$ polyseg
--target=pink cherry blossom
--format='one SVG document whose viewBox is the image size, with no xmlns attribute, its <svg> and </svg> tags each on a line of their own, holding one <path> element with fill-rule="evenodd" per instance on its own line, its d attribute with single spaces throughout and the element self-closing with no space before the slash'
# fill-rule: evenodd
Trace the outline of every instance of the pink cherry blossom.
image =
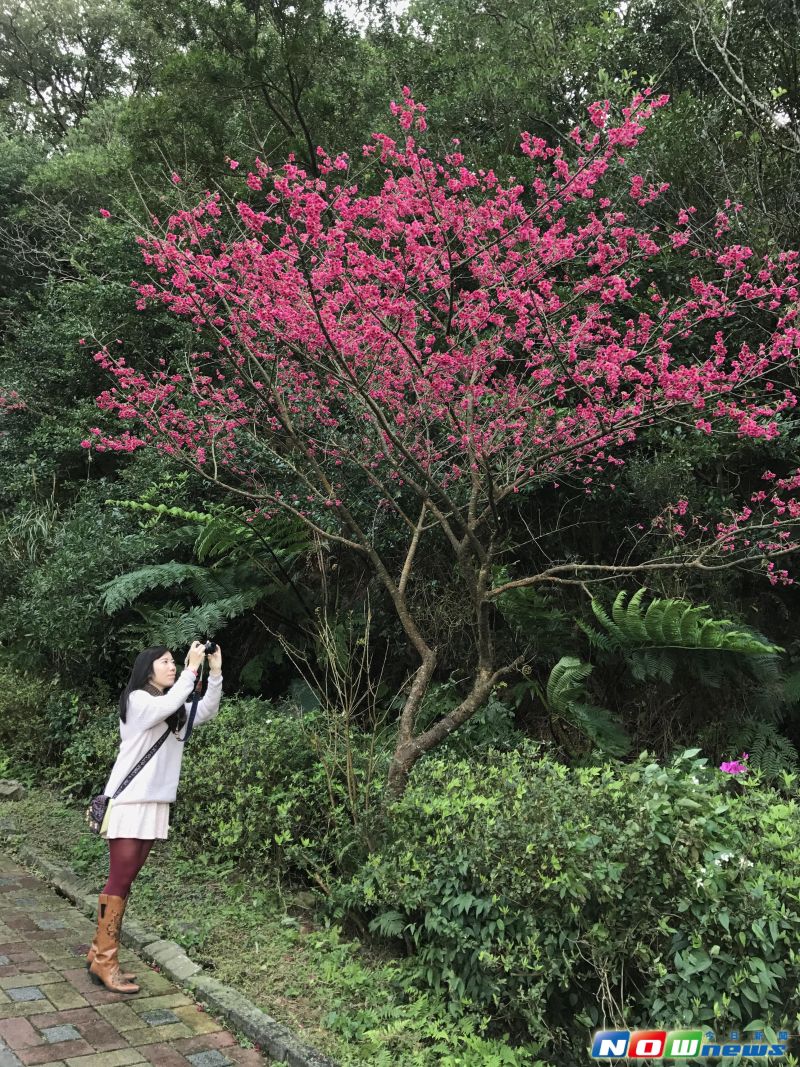
<svg viewBox="0 0 800 1067">
<path fill-rule="evenodd" d="M 439 512 L 481 526 L 528 489 L 576 486 L 596 497 L 614 480 L 628 448 L 646 428 L 674 418 L 704 435 L 721 433 L 755 442 L 775 439 L 798 403 L 790 383 L 800 358 L 798 252 L 758 253 L 726 238 L 737 225 L 733 205 L 702 221 L 689 206 L 670 224 L 648 222 L 640 207 L 662 198 L 667 184 L 628 173 L 625 196 L 616 195 L 628 150 L 635 148 L 668 99 L 645 90 L 616 115 L 607 100 L 589 106 L 589 123 L 561 144 L 522 132 L 522 176 L 504 182 L 491 170 L 472 169 L 454 148 L 442 161 L 431 156 L 424 141 L 427 111 L 406 87 L 391 107 L 398 129 L 373 135 L 358 164 L 373 173 L 359 186 L 346 155 L 318 149 L 319 177 L 312 176 L 292 157 L 279 169 L 256 160 L 245 197 L 228 205 L 214 192 L 171 214 L 160 233 L 138 237 L 147 280 L 133 282 L 137 308 L 161 307 L 192 325 L 198 341 L 187 371 L 137 370 L 103 347 L 93 357 L 112 382 L 96 402 L 128 425 L 120 435 L 101 436 L 95 448 L 126 451 L 152 446 L 193 465 L 210 465 L 254 493 L 267 512 L 281 507 L 313 523 L 313 509 L 355 536 L 347 485 L 359 485 L 357 508 L 400 509 L 407 494 L 430 498 Z M 774 585 L 792 580 L 773 560 L 798 548 L 800 473 L 792 472 L 727 515 L 693 515 L 681 500 L 652 521 L 646 535 L 711 560 L 752 561 Z M 273 457 L 280 479 L 264 475 L 264 455 Z M 656 280 L 664 274 L 686 280 L 665 290 Z"/>
</svg>

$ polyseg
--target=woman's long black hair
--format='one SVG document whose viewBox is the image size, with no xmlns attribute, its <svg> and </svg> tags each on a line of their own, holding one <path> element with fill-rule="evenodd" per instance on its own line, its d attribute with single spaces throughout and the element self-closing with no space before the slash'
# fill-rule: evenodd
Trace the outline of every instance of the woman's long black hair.
<svg viewBox="0 0 800 1067">
<path fill-rule="evenodd" d="M 160 691 L 153 686 L 151 681 L 154 662 L 171 650 L 164 646 L 154 646 L 139 653 L 135 660 L 129 680 L 119 699 L 119 714 L 121 722 L 126 722 L 129 695 L 136 690 L 143 689 L 152 695 L 161 695 Z M 180 729 L 187 719 L 185 709 L 181 708 L 170 716 L 165 722 L 174 730 Z"/>
</svg>

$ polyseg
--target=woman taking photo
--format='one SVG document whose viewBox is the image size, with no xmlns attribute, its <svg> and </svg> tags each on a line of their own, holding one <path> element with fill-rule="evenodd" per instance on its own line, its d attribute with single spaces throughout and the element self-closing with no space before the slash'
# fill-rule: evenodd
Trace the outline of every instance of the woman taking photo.
<svg viewBox="0 0 800 1067">
<path fill-rule="evenodd" d="M 118 755 L 103 793 L 110 798 L 154 746 L 159 745 L 110 805 L 102 836 L 108 840 L 110 863 L 108 880 L 98 899 L 98 923 L 94 941 L 86 958 L 92 980 L 117 993 L 139 993 L 133 974 L 120 972 L 118 958 L 122 921 L 132 883 L 145 861 L 155 840 L 164 840 L 168 836 L 170 805 L 175 801 L 184 750 L 181 732 L 186 724 L 197 676 L 206 654 L 204 644 L 194 641 L 186 659 L 186 666 L 176 681 L 177 670 L 171 651 L 160 645 L 139 653 L 119 702 L 121 744 Z M 209 675 L 206 693 L 197 706 L 195 726 L 215 718 L 221 699 L 221 652 L 218 646 L 208 657 Z"/>
</svg>

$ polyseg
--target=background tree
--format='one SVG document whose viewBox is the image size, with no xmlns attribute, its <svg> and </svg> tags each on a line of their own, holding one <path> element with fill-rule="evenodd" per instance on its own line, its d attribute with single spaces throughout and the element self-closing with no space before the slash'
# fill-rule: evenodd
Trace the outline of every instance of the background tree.
<svg viewBox="0 0 800 1067">
<path fill-rule="evenodd" d="M 157 41 L 148 26 L 137 20 L 128 5 L 114 0 L 91 0 L 87 3 L 65 0 L 44 4 L 31 0 L 15 0 L 0 12 L 0 92 L 18 130 L 36 132 L 56 143 L 87 116 L 92 105 L 110 96 L 144 91 L 148 88 Z"/>
</svg>

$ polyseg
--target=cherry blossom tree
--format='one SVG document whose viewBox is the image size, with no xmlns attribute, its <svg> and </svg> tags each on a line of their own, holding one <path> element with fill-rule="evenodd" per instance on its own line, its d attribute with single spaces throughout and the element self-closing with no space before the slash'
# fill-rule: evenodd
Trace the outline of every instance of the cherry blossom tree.
<svg viewBox="0 0 800 1067">
<path fill-rule="evenodd" d="M 648 536 L 627 558 L 609 564 L 558 558 L 533 573 L 514 573 L 510 521 L 535 491 L 559 492 L 566 480 L 602 502 L 637 437 L 650 428 L 680 423 L 694 433 L 771 440 L 796 404 L 794 388 L 799 347 L 797 251 L 763 256 L 731 241 L 739 206 L 728 203 L 711 221 L 699 221 L 691 207 L 675 212 L 672 224 L 654 223 L 647 210 L 668 189 L 631 172 L 626 159 L 665 100 L 643 92 L 615 117 L 607 100 L 589 106 L 587 128 L 573 130 L 566 145 L 553 146 L 527 133 L 520 137 L 524 179 L 507 181 L 467 166 L 457 143 L 439 160 L 427 152 L 425 108 L 407 90 L 392 108 L 400 134 L 374 134 L 360 161 L 320 151 L 317 177 L 290 161 L 277 170 L 260 159 L 239 170 L 248 189 L 232 202 L 211 191 L 162 222 L 154 217 L 139 239 L 151 279 L 133 282 L 141 309 L 156 303 L 193 323 L 199 341 L 184 368 L 137 369 L 102 343 L 93 358 L 116 379 L 97 403 L 132 425 L 113 437 L 96 429 L 83 445 L 99 449 L 160 448 L 247 502 L 253 515 L 292 514 L 322 539 L 362 556 L 382 584 L 418 660 L 402 707 L 389 787 L 399 792 L 415 762 L 478 711 L 497 684 L 522 665 L 519 656 L 497 659 L 494 623 L 496 607 L 510 591 L 682 569 L 700 573 L 734 566 L 760 568 L 773 583 L 792 581 L 779 559 L 796 549 L 800 471 L 764 474 L 764 484 L 735 514 L 693 517 L 679 500 L 659 516 L 642 517 Z M 437 650 L 409 604 L 416 563 L 432 543 L 449 545 L 477 637 L 467 693 L 457 706 L 425 729 L 417 729 L 418 713 L 437 664 Z M 391 550 L 374 533 L 376 516 L 392 524 Z"/>
</svg>

